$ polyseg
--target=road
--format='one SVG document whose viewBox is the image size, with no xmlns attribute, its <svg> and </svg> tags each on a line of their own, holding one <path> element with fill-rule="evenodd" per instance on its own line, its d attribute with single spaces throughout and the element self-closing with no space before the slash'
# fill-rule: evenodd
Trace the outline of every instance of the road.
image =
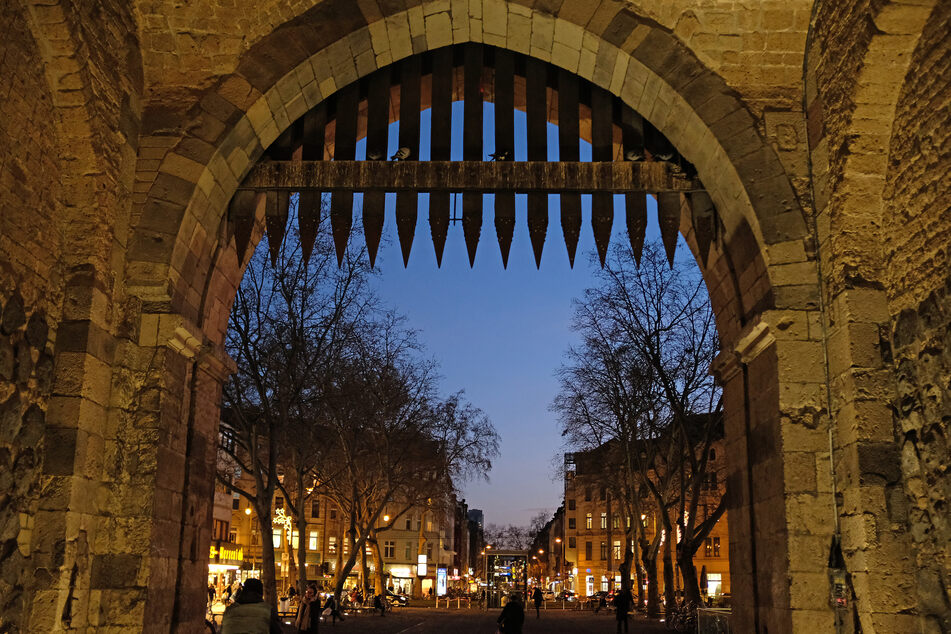
<svg viewBox="0 0 951 634">
<path fill-rule="evenodd" d="M 477 610 L 452 610 L 428 608 L 401 608 L 388 613 L 386 617 L 375 615 L 351 615 L 343 622 L 337 622 L 335 626 L 328 622 L 322 622 L 319 629 L 323 632 L 332 632 L 342 634 L 368 633 L 381 634 L 491 634 L 496 631 L 496 619 L 500 610 L 485 612 Z M 613 634 L 616 630 L 616 622 L 613 614 L 552 609 L 542 611 L 541 618 L 536 620 L 533 612 L 527 612 L 523 634 L 577 634 L 598 633 Z M 663 624 L 640 617 L 631 617 L 630 632 L 634 634 L 659 634 L 666 631 Z M 292 627 L 285 627 L 288 634 L 294 631 Z"/>
</svg>

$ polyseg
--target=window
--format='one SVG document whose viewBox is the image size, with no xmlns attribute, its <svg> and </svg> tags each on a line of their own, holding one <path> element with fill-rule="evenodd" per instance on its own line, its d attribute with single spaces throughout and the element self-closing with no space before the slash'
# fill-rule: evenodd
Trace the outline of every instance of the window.
<svg viewBox="0 0 951 634">
<path fill-rule="evenodd" d="M 619 529 L 620 519 L 617 515 L 613 515 L 615 516 L 612 516 L 612 528 L 615 530 Z"/>
<path fill-rule="evenodd" d="M 588 512 L 590 513 L 586 513 L 585 522 L 585 528 L 589 530 L 592 529 L 592 513 Z"/>
<path fill-rule="evenodd" d="M 336 509 L 331 509 L 329 512 L 331 521 L 332 520 L 335 520 L 337 517 L 337 513 Z"/>
<path fill-rule="evenodd" d="M 621 561 L 623 558 L 621 550 L 621 541 L 615 540 L 613 543 L 613 559 L 616 561 Z"/>
<path fill-rule="evenodd" d="M 319 518 L 319 510 L 320 506 L 319 502 L 319 498 L 314 498 L 311 503 L 311 518 Z"/>
<path fill-rule="evenodd" d="M 258 545 L 258 535 L 257 531 L 252 531 L 251 538 L 251 545 L 254 546 Z"/>
<path fill-rule="evenodd" d="M 568 517 L 568 528 L 573 530 L 576 529 L 576 520 L 574 517 L 570 517 L 569 519 Z"/>
<path fill-rule="evenodd" d="M 568 547 L 573 549 L 577 547 L 576 542 L 576 537 L 573 536 L 568 538 Z"/>
<path fill-rule="evenodd" d="M 274 548 L 280 548 L 282 540 L 282 534 L 280 530 L 272 532 L 272 542 Z"/>
<path fill-rule="evenodd" d="M 235 510 L 239 510 L 240 508 L 240 496 L 238 493 L 234 493 L 233 496 L 232 505 L 232 509 Z"/>
<path fill-rule="evenodd" d="M 608 523 L 607 517 L 607 513 L 606 512 L 602 512 L 600 518 L 600 527 L 602 530 L 607 529 Z"/>
<path fill-rule="evenodd" d="M 319 536 L 318 531 L 310 531 L 309 536 L 308 545 L 308 549 L 312 551 L 318 550 Z"/>
<path fill-rule="evenodd" d="M 569 499 L 568 502 L 568 510 L 576 510 L 576 504 L 575 499 Z"/>
<path fill-rule="evenodd" d="M 329 537 L 328 550 L 328 554 L 335 555 L 337 552 L 337 538 L 334 536 Z"/>
<path fill-rule="evenodd" d="M 343 555 L 348 557 L 349 553 L 350 543 L 349 539 L 344 539 L 343 542 Z"/>
<path fill-rule="evenodd" d="M 280 496 L 276 496 L 275 499 L 275 509 L 283 509 L 284 507 L 284 498 Z"/>
<path fill-rule="evenodd" d="M 591 501 L 591 488 L 586 486 L 585 491 L 585 501 Z"/>
<path fill-rule="evenodd" d="M 413 557 L 412 550 L 412 542 L 407 541 L 405 546 L 404 557 L 405 561 L 412 561 Z M 408 523 L 411 520 L 407 520 Z"/>
<path fill-rule="evenodd" d="M 712 538 L 706 538 L 704 544 L 704 556 L 708 558 L 712 556 Z"/>
<path fill-rule="evenodd" d="M 408 515 L 405 519 L 405 530 L 411 530 L 412 526 L 412 518 Z"/>
<path fill-rule="evenodd" d="M 237 543 L 237 531 L 235 530 L 230 530 L 229 535 L 229 542 L 232 543 Z"/>
<path fill-rule="evenodd" d="M 229 528 L 229 523 L 221 520 L 214 520 L 213 525 L 213 531 L 212 540 L 223 540 L 227 539 Z"/>
<path fill-rule="evenodd" d="M 705 473 L 703 485 L 702 483 L 702 488 L 708 490 L 717 490 L 717 473 L 715 472 Z"/>
<path fill-rule="evenodd" d="M 429 532 L 433 531 L 433 519 L 431 515 L 427 515 L 426 522 L 426 531 Z"/>
<path fill-rule="evenodd" d="M 713 537 L 713 557 L 720 557 L 720 537 Z"/>
<path fill-rule="evenodd" d="M 294 550 L 299 548 L 299 536 L 298 531 L 294 530 L 296 531 L 292 531 L 291 540 L 291 546 Z"/>
<path fill-rule="evenodd" d="M 395 557 L 395 551 L 396 545 L 395 541 L 384 541 L 384 552 L 383 554 L 384 558 L 391 559 Z"/>
<path fill-rule="evenodd" d="M 608 549 L 607 542 L 602 541 L 600 544 L 600 560 L 606 560 L 608 556 Z"/>
<path fill-rule="evenodd" d="M 433 559 L 433 546 L 432 542 L 427 542 L 426 552 L 427 556 L 427 561 L 432 561 Z"/>
<path fill-rule="evenodd" d="M 606 487 L 602 486 L 600 488 L 600 500 L 602 501 L 606 500 Z"/>
<path fill-rule="evenodd" d="M 716 459 L 716 449 L 714 448 L 710 448 L 709 453 L 709 461 L 715 461 Z"/>
<path fill-rule="evenodd" d="M 585 543 L 585 559 L 587 560 L 591 560 L 592 558 L 592 542 L 588 541 L 586 542 Z"/>
</svg>

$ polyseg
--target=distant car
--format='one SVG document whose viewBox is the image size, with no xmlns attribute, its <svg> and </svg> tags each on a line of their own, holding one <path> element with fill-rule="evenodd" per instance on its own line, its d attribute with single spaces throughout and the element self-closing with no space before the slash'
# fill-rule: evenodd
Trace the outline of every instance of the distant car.
<svg viewBox="0 0 951 634">
<path fill-rule="evenodd" d="M 548 601 L 554 601 L 557 595 L 551 590 L 542 590 L 542 596 L 543 600 Z"/>
<path fill-rule="evenodd" d="M 386 593 L 387 598 L 391 605 L 395 607 L 407 607 L 409 604 L 409 599 L 407 596 L 393 592 L 392 590 L 387 590 Z"/>
<path fill-rule="evenodd" d="M 575 592 L 568 590 L 563 590 L 557 594 L 556 597 L 557 600 L 570 601 L 574 601 L 578 598 Z"/>
</svg>

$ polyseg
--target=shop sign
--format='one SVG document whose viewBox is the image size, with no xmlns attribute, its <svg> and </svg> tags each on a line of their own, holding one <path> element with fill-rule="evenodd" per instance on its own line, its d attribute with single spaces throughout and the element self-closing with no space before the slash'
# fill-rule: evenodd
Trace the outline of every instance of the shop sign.
<svg viewBox="0 0 951 634">
<path fill-rule="evenodd" d="M 221 541 L 211 544 L 210 551 L 210 561 L 213 563 L 223 564 L 240 565 L 243 560 L 243 548 L 232 544 L 226 543 L 222 544 Z"/>
<path fill-rule="evenodd" d="M 437 596 L 445 596 L 447 593 L 447 569 L 442 567 L 437 568 L 436 581 L 436 592 Z"/>
</svg>

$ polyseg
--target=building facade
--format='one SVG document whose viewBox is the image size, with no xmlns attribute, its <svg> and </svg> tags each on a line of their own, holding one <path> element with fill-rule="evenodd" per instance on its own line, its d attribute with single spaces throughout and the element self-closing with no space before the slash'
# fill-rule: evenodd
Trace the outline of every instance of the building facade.
<svg viewBox="0 0 951 634">
<path fill-rule="evenodd" d="M 566 587 L 580 595 L 587 596 L 599 591 L 607 591 L 620 586 L 621 580 L 620 566 L 624 560 L 627 547 L 639 557 L 639 547 L 634 542 L 633 522 L 642 521 L 645 538 L 650 542 L 659 531 L 663 531 L 663 523 L 651 498 L 645 497 L 640 500 L 641 518 L 636 518 L 625 512 L 617 497 L 616 489 L 605 475 L 604 453 L 600 449 L 566 455 L 563 537 Z M 728 518 L 725 512 L 696 552 L 694 559 L 702 593 L 714 597 L 730 593 Z M 714 442 L 710 449 L 709 465 L 698 506 L 700 516 L 695 520 L 700 523 L 711 514 L 724 493 L 722 442 Z M 676 591 L 682 588 L 679 569 L 675 565 L 673 575 Z M 658 557 L 658 581 L 663 584 L 664 574 L 662 557 Z M 632 581 L 636 574 L 632 569 Z"/>
</svg>

